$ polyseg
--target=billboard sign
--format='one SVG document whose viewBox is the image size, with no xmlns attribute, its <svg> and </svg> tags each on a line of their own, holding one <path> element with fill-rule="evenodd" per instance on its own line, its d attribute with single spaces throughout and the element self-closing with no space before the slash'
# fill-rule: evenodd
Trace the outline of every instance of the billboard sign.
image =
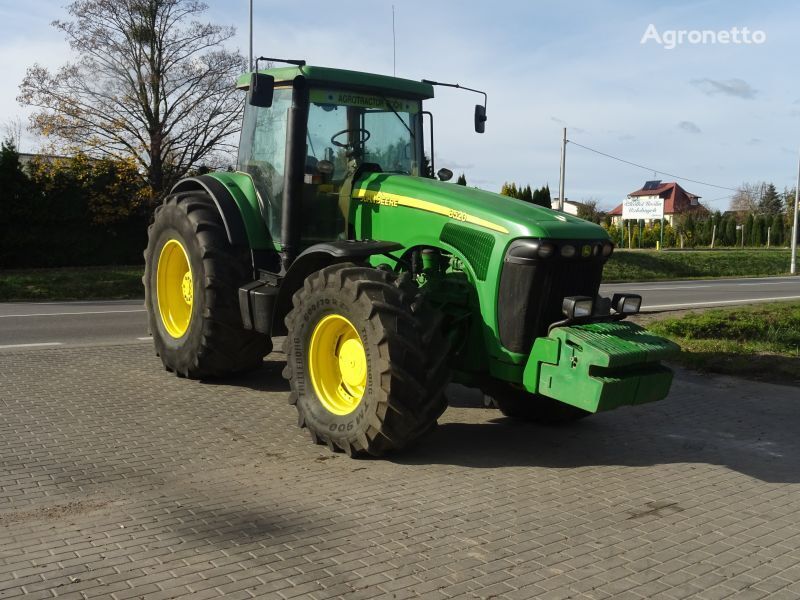
<svg viewBox="0 0 800 600">
<path fill-rule="evenodd" d="M 623 202 L 623 206 L 622 219 L 659 219 L 663 218 L 664 204 L 663 198 L 656 196 L 642 196 L 638 197 L 632 197 L 626 198 Z"/>
</svg>

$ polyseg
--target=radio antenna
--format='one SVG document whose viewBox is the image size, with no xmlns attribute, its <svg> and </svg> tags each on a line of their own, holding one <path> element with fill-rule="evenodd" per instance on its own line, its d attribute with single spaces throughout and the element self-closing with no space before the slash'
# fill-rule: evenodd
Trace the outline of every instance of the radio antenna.
<svg viewBox="0 0 800 600">
<path fill-rule="evenodd" d="M 253 6 L 253 0 L 249 0 L 249 55 L 248 70 L 253 71 Z"/>
<path fill-rule="evenodd" d="M 392 17 L 393 51 L 393 75 L 396 76 L 396 46 L 395 23 L 395 7 L 396 6 L 392 5 Z"/>
</svg>

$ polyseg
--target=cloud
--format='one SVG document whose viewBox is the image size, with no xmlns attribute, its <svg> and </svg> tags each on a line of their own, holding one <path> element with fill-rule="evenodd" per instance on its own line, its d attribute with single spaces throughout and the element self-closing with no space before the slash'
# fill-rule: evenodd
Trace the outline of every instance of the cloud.
<svg viewBox="0 0 800 600">
<path fill-rule="evenodd" d="M 678 128 L 683 131 L 688 133 L 697 134 L 701 133 L 701 129 L 693 122 L 689 121 L 682 121 L 677 124 Z"/>
<path fill-rule="evenodd" d="M 436 164 L 440 164 L 452 170 L 458 170 L 467 171 L 471 170 L 475 168 L 475 164 L 470 162 L 460 162 L 456 160 L 451 160 L 438 154 L 436 154 L 435 160 Z"/>
<path fill-rule="evenodd" d="M 758 138 L 751 138 L 746 144 L 752 146 L 761 144 L 762 140 Z"/>
<path fill-rule="evenodd" d="M 568 127 L 570 131 L 570 132 L 575 133 L 582 134 L 587 132 L 587 130 L 582 128 L 576 127 L 569 127 L 568 126 L 568 122 L 554 116 L 550 116 L 550 120 L 564 127 Z"/>
<path fill-rule="evenodd" d="M 636 139 L 634 135 L 628 134 L 623 134 L 625 135 L 620 135 L 617 139 L 620 141 L 631 141 L 635 139 Z"/>
<path fill-rule="evenodd" d="M 705 94 L 710 96 L 720 94 L 747 99 L 754 99 L 758 91 L 745 81 L 741 79 L 733 79 L 722 81 L 707 78 L 691 80 L 691 84 L 698 88 Z"/>
</svg>

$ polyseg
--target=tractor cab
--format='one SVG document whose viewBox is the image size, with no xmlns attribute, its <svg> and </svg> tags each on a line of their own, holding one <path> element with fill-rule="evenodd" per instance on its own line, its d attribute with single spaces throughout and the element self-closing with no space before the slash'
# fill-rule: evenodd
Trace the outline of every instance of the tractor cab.
<svg viewBox="0 0 800 600">
<path fill-rule="evenodd" d="M 317 243 L 353 238 L 348 219 L 353 181 L 366 172 L 421 176 L 425 168 L 422 126 L 422 100 L 433 97 L 433 87 L 427 83 L 342 70 L 298 65 L 245 74 L 238 80 L 238 87 L 250 90 L 243 121 L 237 165 L 237 170 L 252 177 L 262 215 L 273 240 L 294 254 Z M 258 78 L 259 94 L 253 93 L 252 78 Z M 271 84 L 272 94 L 262 92 Z"/>
</svg>

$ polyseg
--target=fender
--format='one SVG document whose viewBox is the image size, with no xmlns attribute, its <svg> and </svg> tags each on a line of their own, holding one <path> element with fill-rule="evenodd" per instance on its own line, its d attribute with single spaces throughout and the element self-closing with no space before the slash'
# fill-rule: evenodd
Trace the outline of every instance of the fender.
<svg viewBox="0 0 800 600">
<path fill-rule="evenodd" d="M 186 178 L 180 181 L 171 189 L 170 194 L 191 191 L 204 191 L 212 198 L 223 222 L 229 242 L 235 246 L 250 247 L 243 218 L 233 197 L 225 185 L 216 178 L 205 175 Z"/>
<path fill-rule="evenodd" d="M 308 275 L 332 264 L 344 262 L 361 262 L 373 255 L 401 250 L 403 245 L 395 242 L 368 240 L 339 240 L 316 244 L 303 251 L 295 260 L 282 278 L 264 273 L 261 280 L 240 288 L 239 293 L 240 309 L 245 327 L 273 336 L 283 335 L 287 333 L 284 320 L 292 305 L 292 297 L 297 290 L 301 288 Z"/>
</svg>

